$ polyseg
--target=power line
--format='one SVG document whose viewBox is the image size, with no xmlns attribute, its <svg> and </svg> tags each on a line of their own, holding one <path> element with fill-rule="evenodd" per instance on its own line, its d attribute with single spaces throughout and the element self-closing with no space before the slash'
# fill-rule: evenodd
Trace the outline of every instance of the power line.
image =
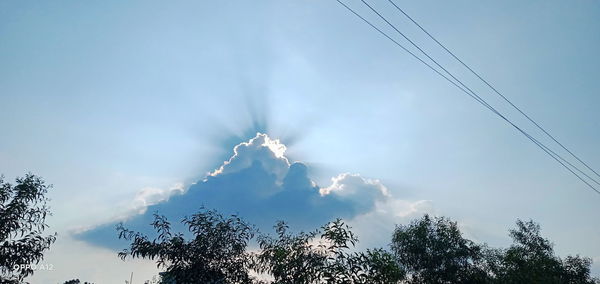
<svg viewBox="0 0 600 284">
<path fill-rule="evenodd" d="M 413 41 L 402 32 L 399 29 L 367 2 L 364 0 L 360 1 L 367 6 L 374 13 L 383 20 L 399 34 L 423 54 L 457 82 L 465 89 L 469 91 L 471 94 L 479 99 L 480 103 L 483 102 L 486 107 L 501 117 L 515 127 L 517 126 L 507 119 L 502 115 L 494 108 L 456 77 L 453 74 L 440 64 L 426 52 Z M 580 169 L 576 166 L 569 162 L 560 155 L 554 152 L 552 152 L 555 156 L 595 183 L 600 185 L 600 182 L 599 182 Z M 549 148 L 542 144 L 546 149 L 550 149 Z M 518 127 L 518 129 L 522 132 Z"/>
<path fill-rule="evenodd" d="M 392 0 L 386 0 L 389 2 L 399 11 L 405 16 L 429 37 L 441 47 L 456 60 L 463 66 L 466 68 L 499 96 L 532 123 L 552 140 L 588 169 L 593 172 L 596 176 L 600 177 L 600 174 L 560 142 L 543 127 L 521 109 L 517 106 L 504 95 L 499 91 L 490 83 L 459 58 L 451 51 L 411 17 Z M 594 182 L 598 183 L 597 181 Z"/>
<path fill-rule="evenodd" d="M 438 70 L 426 62 L 376 26 L 340 0 L 335 0 L 341 5 L 364 22 L 398 46 L 422 63 L 456 87 L 507 122 L 525 136 L 537 146 L 550 156 L 593 190 L 600 195 L 600 191 L 572 170 L 571 168 L 561 161 L 562 160 L 566 162 L 574 168 L 580 171 L 577 167 L 574 166 L 542 143 L 530 135 L 507 118 L 490 105 L 473 91 L 465 85 L 419 47 L 415 44 L 379 13 L 363 0 L 360 0 L 380 17 L 424 54 L 445 72 L 457 81 L 456 82 L 447 77 Z"/>
<path fill-rule="evenodd" d="M 586 181 L 585 181 L 564 164 L 564 162 L 600 186 L 600 183 L 578 168 L 566 160 L 560 155 L 551 150 L 542 143 L 537 140 L 533 141 L 531 136 L 501 114 L 461 81 L 434 59 L 403 33 L 380 13 L 364 0 L 360 1 L 376 14 L 398 33 L 422 53 L 462 86 L 461 90 L 466 93 L 465 89 L 469 91 L 472 95 L 471 97 L 476 97 L 478 102 L 482 103 L 486 107 L 514 127 L 531 140 L 537 145 L 541 147 L 546 153 L 550 155 L 562 165 L 591 187 L 597 192 L 596 188 L 592 186 Z M 562 162 L 558 160 L 559 158 Z"/>
<path fill-rule="evenodd" d="M 335 0 L 355 15 L 366 23 L 371 27 L 377 31 L 413 57 L 425 65 L 437 74 L 445 79 L 452 84 L 466 93 L 474 99 L 483 104 L 487 106 L 487 103 L 469 93 L 460 86 L 445 75 L 443 74 L 421 58 L 409 50 L 397 41 L 387 34 L 370 22 L 344 3 L 339 0 Z"/>
</svg>

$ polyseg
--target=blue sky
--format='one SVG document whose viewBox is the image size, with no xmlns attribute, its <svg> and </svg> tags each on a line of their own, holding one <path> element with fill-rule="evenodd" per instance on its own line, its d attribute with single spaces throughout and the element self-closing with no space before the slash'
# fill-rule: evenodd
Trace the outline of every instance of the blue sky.
<svg viewBox="0 0 600 284">
<path fill-rule="evenodd" d="M 470 238 L 496 245 L 508 244 L 507 231 L 518 217 L 540 221 L 543 233 L 555 243 L 557 252 L 594 256 L 596 275 L 600 269 L 600 227 L 596 226 L 600 198 L 518 133 L 357 20 L 334 1 L 94 1 L 4 1 L 0 3 L 0 167 L 0 171 L 10 180 L 31 170 L 53 184 L 51 225 L 62 237 L 47 258 L 58 270 L 37 274 L 32 283 L 52 283 L 78 277 L 83 280 L 108 283 L 127 278 L 132 270 L 144 276 L 154 274 L 153 265 L 143 262 L 121 263 L 113 252 L 70 237 L 73 230 L 100 225 L 130 213 L 140 192 L 159 192 L 173 188 L 188 188 L 222 165 L 233 153 L 233 147 L 254 137 L 258 129 L 287 146 L 286 157 L 307 165 L 310 178 L 321 187 L 331 186 L 331 178 L 345 172 L 380 181 L 403 206 L 425 200 L 429 211 L 456 219 Z M 512 1 L 492 2 L 470 1 L 397 1 L 402 7 L 438 38 L 590 164 L 600 167 L 599 75 L 600 3 L 593 1 Z M 394 20 L 436 57 L 442 55 L 402 18 L 394 16 Z M 469 76 L 468 83 L 522 124 L 526 123 Z M 395 15 L 385 1 L 373 1 L 388 15 Z M 443 59 L 456 73 L 467 76 L 459 66 Z M 366 221 L 356 224 L 359 231 L 366 227 Z M 75 245 L 85 256 L 72 252 Z M 356 8 L 359 1 L 349 1 Z"/>
</svg>

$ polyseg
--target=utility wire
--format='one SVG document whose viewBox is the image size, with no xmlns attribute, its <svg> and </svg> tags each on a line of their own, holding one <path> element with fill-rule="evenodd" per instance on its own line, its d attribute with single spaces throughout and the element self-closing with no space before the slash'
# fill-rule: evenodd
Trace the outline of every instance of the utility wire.
<svg viewBox="0 0 600 284">
<path fill-rule="evenodd" d="M 466 94 L 500 117 L 516 129 L 530 140 L 546 153 L 550 156 L 593 190 L 600 195 L 600 191 L 572 170 L 571 168 L 561 161 L 562 160 L 572 166 L 572 165 L 542 143 L 530 135 L 500 113 L 474 92 L 467 87 L 459 80 L 439 64 L 432 58 L 426 54 L 423 50 L 416 46 L 422 52 L 431 60 L 457 81 L 455 82 L 418 56 L 409 50 L 382 30 L 377 27 L 368 20 L 359 14 L 353 9 L 340 0 L 335 0 L 342 6 L 389 40 L 436 73 Z M 376 13 L 401 34 L 404 35 L 398 30 L 382 16 L 363 0 L 362 1 Z M 465 88 L 461 87 L 459 84 L 463 85 Z M 408 38 L 404 36 L 408 40 L 412 43 Z"/>
<path fill-rule="evenodd" d="M 560 142 L 543 127 L 539 124 L 511 101 L 504 95 L 499 91 L 490 83 L 468 65 L 459 58 L 451 51 L 424 28 L 410 16 L 393 1 L 391 0 L 386 0 L 389 2 L 400 12 L 405 16 L 429 37 L 441 47 L 456 60 L 473 74 L 511 106 L 520 113 L 528 120 L 532 123 L 552 140 L 588 169 L 593 172 L 596 176 L 600 177 L 600 174 Z"/>
<path fill-rule="evenodd" d="M 465 89 L 469 91 L 473 96 L 477 97 L 479 101 L 484 102 L 486 107 L 498 115 L 502 117 L 511 124 L 516 127 L 513 123 L 509 121 L 501 115 L 499 114 L 497 110 L 490 105 L 483 99 L 467 86 L 463 82 L 457 78 L 449 71 L 439 63 L 413 41 L 402 32 L 399 29 L 367 2 L 364 0 L 360 0 L 364 4 L 373 12 L 384 21 L 399 34 L 413 46 L 419 50 L 419 51 L 451 77 L 457 82 Z M 596 184 L 600 185 L 600 182 L 599 182 L 580 169 L 564 159 L 562 156 L 553 152 L 553 154 L 564 162 L 572 167 L 577 171 L 588 178 Z M 549 148 L 544 145 L 548 150 Z"/>
<path fill-rule="evenodd" d="M 404 38 L 422 53 L 430 60 L 433 62 L 447 74 L 450 76 L 464 88 L 463 91 L 467 90 L 475 97 L 489 109 L 501 117 L 525 135 L 530 136 L 529 134 L 525 133 L 500 113 L 461 81 L 445 68 L 434 59 L 403 33 L 394 25 L 389 21 L 380 13 L 370 5 L 364 0 L 361 0 L 362 3 L 366 5 L 369 9 L 375 13 L 391 27 L 399 34 Z M 561 160 L 572 167 L 579 172 L 597 184 L 600 184 L 599 182 L 569 162 L 565 160 L 562 156 L 552 151 L 553 157 L 557 158 Z M 545 148 L 551 151 L 548 147 L 543 144 L 540 144 Z M 531 141 L 537 144 L 542 142 L 537 141 Z M 566 167 L 562 162 L 560 163 Z M 546 151 L 549 155 L 548 151 Z"/>
</svg>

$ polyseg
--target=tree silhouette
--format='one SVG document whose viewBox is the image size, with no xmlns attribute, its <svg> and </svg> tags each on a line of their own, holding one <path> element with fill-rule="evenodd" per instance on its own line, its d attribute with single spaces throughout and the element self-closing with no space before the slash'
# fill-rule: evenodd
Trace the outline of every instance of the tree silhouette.
<svg viewBox="0 0 600 284">
<path fill-rule="evenodd" d="M 318 229 L 310 232 L 291 233 L 285 222 L 281 221 L 275 225 L 275 235 L 260 234 L 250 225 L 237 216 L 224 217 L 215 211 L 204 209 L 184 220 L 191 234 L 188 240 L 182 233 L 172 234 L 170 225 L 165 217 L 155 214 L 155 220 L 152 224 L 159 236 L 152 241 L 145 235 L 125 229 L 122 225 L 118 227 L 120 238 L 132 241 L 130 249 L 119 254 L 123 260 L 127 257 L 156 259 L 158 266 L 165 269 L 158 282 L 163 284 L 208 283 L 304 284 L 331 283 L 357 284 L 428 283 L 599 283 L 590 275 L 591 259 L 577 256 L 570 256 L 562 259 L 555 255 L 551 243 L 540 235 L 540 226 L 533 222 L 517 221 L 517 228 L 509 231 L 514 243 L 507 249 L 488 248 L 485 244 L 477 244 L 463 237 L 456 223 L 446 218 L 426 215 L 406 225 L 397 226 L 392 236 L 391 253 L 382 248 L 354 251 L 358 239 L 347 225 L 340 219 L 330 222 Z M 258 248 L 248 251 L 249 243 L 255 240 Z"/>
<path fill-rule="evenodd" d="M 259 244 L 261 249 L 256 258 L 255 267 L 258 272 L 267 273 L 274 278 L 274 283 L 394 283 L 404 278 L 404 271 L 397 266 L 391 254 L 382 249 L 369 250 L 365 252 L 358 252 L 350 253 L 349 250 L 359 241 L 347 225 L 342 220 L 338 219 L 327 224 L 320 229 L 309 233 L 301 232 L 295 235 L 289 233 L 287 225 L 280 221 L 275 227 L 277 234 L 276 238 L 264 235 L 259 237 Z"/>
<path fill-rule="evenodd" d="M 327 258 L 324 252 L 314 249 L 313 239 L 317 236 L 319 232 L 315 231 L 307 233 L 303 232 L 293 235 L 288 232 L 288 227 L 283 221 L 279 221 L 275 227 L 277 238 L 269 236 L 259 236 L 258 242 L 261 250 L 256 257 L 253 268 L 262 273 L 267 273 L 273 276 L 275 283 L 291 283 L 296 280 L 299 283 L 312 283 L 316 281 L 320 278 L 321 268 L 325 265 Z"/>
<path fill-rule="evenodd" d="M 482 258 L 482 247 L 463 237 L 455 222 L 443 217 L 436 217 L 432 218 L 428 215 L 424 215 L 421 219 L 414 221 L 407 225 L 397 227 L 393 234 L 391 247 L 399 264 L 407 270 L 411 283 L 479 283 L 487 281 L 487 276 L 485 272 L 479 265 Z"/>
<path fill-rule="evenodd" d="M 513 238 L 513 243 L 508 249 L 502 250 L 491 250 L 487 257 L 488 265 L 496 283 L 597 283 L 597 280 L 593 279 L 590 274 L 591 259 L 577 256 L 568 256 L 563 260 L 554 254 L 553 246 L 551 242 L 540 235 L 540 226 L 532 221 L 523 222 L 519 220 L 516 222 L 517 228 L 509 231 L 509 235 Z"/>
<path fill-rule="evenodd" d="M 82 284 L 82 282 L 78 279 L 74 279 L 66 281 L 62 284 Z M 94 283 L 88 282 L 83 282 L 83 284 L 92 284 Z"/>
<path fill-rule="evenodd" d="M 172 234 L 170 224 L 165 217 L 155 214 L 155 219 L 152 225 L 158 233 L 157 239 L 151 240 L 145 235 L 128 230 L 121 225 L 118 225 L 119 237 L 132 242 L 129 250 L 122 251 L 119 255 L 123 260 L 127 257 L 157 259 L 158 266 L 167 270 L 162 275 L 162 283 L 252 283 L 252 278 L 249 274 L 248 264 L 250 255 L 246 250 L 249 240 L 254 236 L 255 230 L 247 223 L 237 216 L 224 217 L 215 210 L 203 210 L 182 221 L 188 228 L 193 237 L 187 241 L 182 233 Z"/>
<path fill-rule="evenodd" d="M 56 239 L 56 234 L 43 236 L 43 232 L 48 226 L 45 222 L 46 217 L 51 214 L 47 205 L 48 199 L 45 195 L 51 186 L 46 184 L 41 178 L 28 173 L 24 178 L 17 178 L 15 185 L 4 181 L 4 177 L 0 175 L 0 279 L 2 283 L 21 283 L 25 277 L 34 273 L 33 266 L 39 263 L 43 258 L 43 254 Z"/>
<path fill-rule="evenodd" d="M 366 252 L 348 252 L 356 244 L 357 239 L 348 226 L 338 219 L 325 225 L 321 229 L 308 233 L 301 232 L 295 235 L 288 232 L 288 226 L 283 222 L 276 223 L 277 236 L 260 235 L 257 240 L 260 248 L 259 252 L 247 252 L 248 243 L 254 236 L 256 232 L 251 226 L 237 216 L 224 217 L 215 211 L 202 209 L 200 212 L 182 221 L 188 226 L 192 236 L 189 241 L 182 233 L 172 234 L 170 225 L 164 216 L 155 214 L 155 220 L 152 224 L 158 234 L 156 239 L 150 240 L 146 235 L 129 230 L 118 225 L 119 237 L 132 242 L 129 250 L 125 250 L 118 255 L 123 259 L 127 257 L 156 259 L 158 266 L 167 270 L 160 274 L 160 283 L 325 283 L 395 283 L 404 278 L 404 272 L 396 263 L 392 254 L 382 249 L 367 250 Z M 275 281 L 260 280 L 250 276 L 251 271 L 272 277 Z"/>
</svg>

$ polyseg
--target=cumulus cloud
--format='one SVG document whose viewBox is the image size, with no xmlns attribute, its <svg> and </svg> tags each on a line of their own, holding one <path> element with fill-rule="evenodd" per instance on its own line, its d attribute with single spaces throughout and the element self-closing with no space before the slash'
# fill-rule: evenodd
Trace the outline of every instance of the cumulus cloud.
<svg viewBox="0 0 600 284">
<path fill-rule="evenodd" d="M 144 188 L 137 192 L 132 203 L 133 210 L 143 214 L 149 206 L 153 205 L 166 200 L 173 195 L 178 195 L 184 192 L 184 183 L 177 183 L 167 189 L 164 189 L 152 187 L 148 187 Z"/>
<path fill-rule="evenodd" d="M 211 176 L 215 176 L 235 172 L 250 167 L 253 163 L 258 162 L 269 172 L 275 174 L 278 178 L 282 178 L 290 166 L 288 159 L 284 155 L 287 147 L 278 140 L 280 139 L 271 139 L 267 134 L 257 133 L 256 137 L 251 139 L 247 142 L 242 142 L 234 147 L 234 153 L 232 157 L 217 169 L 209 174 Z"/>
<path fill-rule="evenodd" d="M 174 225 L 184 217 L 193 214 L 201 207 L 216 209 L 225 214 L 239 214 L 262 230 L 269 230 L 277 220 L 284 220 L 299 231 L 312 229 L 336 218 L 356 221 L 359 226 L 365 223 L 386 219 L 379 215 L 388 216 L 386 220 L 406 216 L 421 210 L 422 203 L 394 199 L 388 189 L 379 180 L 365 178 L 357 174 L 343 173 L 331 179 L 331 184 L 325 187 L 319 187 L 308 175 L 308 169 L 305 164 L 298 162 L 291 163 L 285 156 L 286 147 L 278 139 L 272 139 L 266 134 L 257 133 L 255 137 L 234 147 L 233 155 L 218 168 L 207 175 L 205 179 L 194 184 L 184 192 L 180 186 L 167 191 L 149 188 L 142 191 L 136 196 L 136 203 L 145 209 L 123 220 L 126 226 L 134 230 L 149 232 L 153 212 L 157 212 L 168 217 Z M 79 234 L 80 238 L 99 245 L 118 248 L 125 245 L 116 240 L 115 223 L 111 222 Z M 392 221 L 388 226 L 394 227 Z"/>
<path fill-rule="evenodd" d="M 332 178 L 332 183 L 329 187 L 321 188 L 319 191 L 322 196 L 325 196 L 331 194 L 339 196 L 340 199 L 355 204 L 355 206 L 359 207 L 364 211 L 369 211 L 378 202 L 385 201 L 391 197 L 388 189 L 378 180 L 366 179 L 357 174 L 344 173 Z"/>
</svg>

